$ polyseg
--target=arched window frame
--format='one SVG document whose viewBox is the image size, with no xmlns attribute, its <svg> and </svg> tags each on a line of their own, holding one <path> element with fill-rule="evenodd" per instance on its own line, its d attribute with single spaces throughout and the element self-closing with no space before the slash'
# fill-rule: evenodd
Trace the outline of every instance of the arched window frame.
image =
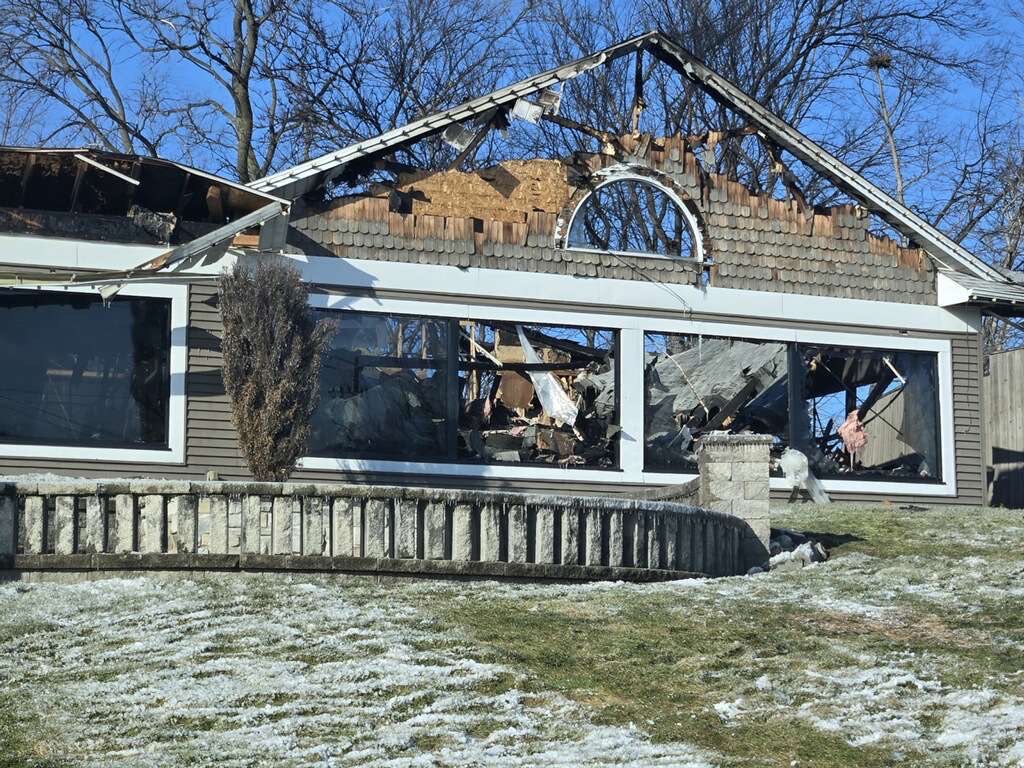
<svg viewBox="0 0 1024 768">
<path fill-rule="evenodd" d="M 563 249 L 591 253 L 611 253 L 619 256 L 647 258 L 703 263 L 705 259 L 704 239 L 699 220 L 688 202 L 669 186 L 651 177 L 635 173 L 627 173 L 617 172 L 602 181 L 588 191 L 576 205 L 570 218 L 562 239 Z M 667 195 L 681 212 L 690 231 L 694 251 L 690 257 L 672 256 L 666 254 L 631 251 L 610 250 L 570 245 L 569 238 L 578 215 L 587 201 L 603 187 L 622 181 L 633 181 L 648 185 Z"/>
</svg>

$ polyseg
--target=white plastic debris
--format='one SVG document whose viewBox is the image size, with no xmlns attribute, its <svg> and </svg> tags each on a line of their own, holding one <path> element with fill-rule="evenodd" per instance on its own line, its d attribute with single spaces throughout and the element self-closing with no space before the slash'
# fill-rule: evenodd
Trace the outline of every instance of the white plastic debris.
<svg viewBox="0 0 1024 768">
<path fill-rule="evenodd" d="M 574 425 L 578 415 L 578 409 L 560 385 L 551 372 L 529 371 L 528 374 L 533 384 L 538 398 L 545 413 L 557 421 L 570 426 Z M 536 352 L 527 339 L 521 325 L 516 326 L 520 344 L 524 352 L 525 362 L 533 364 L 538 364 L 542 362 Z"/>
</svg>

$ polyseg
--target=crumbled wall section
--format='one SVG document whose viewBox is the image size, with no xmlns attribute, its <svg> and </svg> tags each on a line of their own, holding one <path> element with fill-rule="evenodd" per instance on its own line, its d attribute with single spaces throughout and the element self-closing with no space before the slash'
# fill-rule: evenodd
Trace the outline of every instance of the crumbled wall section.
<svg viewBox="0 0 1024 768">
<path fill-rule="evenodd" d="M 406 212 L 396 212 L 396 200 L 377 190 L 372 196 L 338 200 L 326 210 L 295 212 L 289 242 L 294 249 L 308 254 L 624 279 L 649 280 L 678 284 L 695 283 L 699 272 L 690 261 L 593 253 L 563 248 L 556 237 L 567 224 L 574 207 L 588 192 L 588 175 L 609 173 L 610 165 L 655 176 L 685 199 L 701 220 L 706 252 L 712 261 L 711 285 L 721 287 L 921 304 L 935 303 L 935 270 L 922 251 L 870 234 L 870 221 L 849 204 L 819 211 L 800 211 L 795 203 L 754 195 L 743 185 L 704 171 L 681 137 L 653 141 L 644 156 L 581 155 L 568 161 L 537 160 L 511 162 L 473 173 L 453 171 L 405 176 L 399 184 Z M 627 137 L 622 140 L 628 150 L 632 140 Z"/>
</svg>

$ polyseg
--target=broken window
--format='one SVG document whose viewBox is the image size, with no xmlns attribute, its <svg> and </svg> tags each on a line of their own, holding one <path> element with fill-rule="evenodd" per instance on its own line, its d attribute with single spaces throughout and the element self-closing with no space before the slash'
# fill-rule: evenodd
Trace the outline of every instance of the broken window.
<svg viewBox="0 0 1024 768">
<path fill-rule="evenodd" d="M 634 178 L 625 178 L 609 182 L 595 189 L 578 208 L 573 218 L 567 240 L 568 247 L 681 258 L 697 258 L 696 236 L 687 213 L 665 190 L 650 182 Z"/>
<path fill-rule="evenodd" d="M 10 290 L 0 293 L 0 372 L 0 441 L 11 443 L 121 447 L 167 448 L 168 438 L 168 415 L 170 391 L 170 300 L 117 296 L 106 307 L 99 296 L 79 293 Z"/>
<path fill-rule="evenodd" d="M 937 358 L 934 353 L 810 345 L 801 343 L 796 345 L 791 365 L 797 368 L 792 379 L 803 383 L 795 397 L 804 402 L 805 407 L 799 409 L 802 418 L 793 420 L 792 444 L 808 456 L 810 469 L 819 477 L 846 477 L 936 481 L 941 479 Z"/>
<path fill-rule="evenodd" d="M 526 325 L 349 311 L 320 310 L 337 322 L 337 330 L 322 361 L 320 401 L 312 420 L 309 455 L 339 458 L 382 459 L 428 462 L 457 461 L 557 464 L 563 466 L 611 467 L 617 465 L 617 408 L 615 378 L 614 333 L 608 330 Z"/>
<path fill-rule="evenodd" d="M 656 333 L 645 333 L 645 468 L 650 471 L 692 472 L 696 470 L 695 440 L 707 432 L 718 430 L 772 435 L 776 438 L 772 448 L 773 456 L 779 456 L 788 444 L 787 350 L 784 342 Z"/>
<path fill-rule="evenodd" d="M 446 406 L 449 332 L 448 320 L 389 314 L 322 310 L 338 326 L 321 364 L 320 401 L 312 419 L 309 455 L 341 458 L 442 460 L 450 456 Z"/>
<path fill-rule="evenodd" d="M 772 456 L 777 457 L 790 446 L 806 455 L 811 472 L 823 478 L 889 479 L 938 481 L 941 477 L 937 358 L 935 353 L 870 349 L 711 337 L 647 333 L 646 338 L 645 468 L 651 471 L 695 471 L 694 441 L 708 431 L 717 430 L 773 435 Z"/>
<path fill-rule="evenodd" d="M 617 466 L 618 418 L 614 331 L 603 329 L 526 325 L 512 323 L 469 321 L 460 326 L 460 389 L 462 393 L 459 434 L 459 457 L 477 461 L 548 464 L 608 468 Z"/>
</svg>

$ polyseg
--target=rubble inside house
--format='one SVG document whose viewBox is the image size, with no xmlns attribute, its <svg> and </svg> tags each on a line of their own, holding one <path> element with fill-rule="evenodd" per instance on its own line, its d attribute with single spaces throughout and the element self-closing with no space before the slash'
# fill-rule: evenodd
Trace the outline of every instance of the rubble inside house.
<svg viewBox="0 0 1024 768">
<path fill-rule="evenodd" d="M 804 397 L 807 403 L 807 418 L 799 429 L 794 425 L 792 444 L 808 456 L 812 470 L 820 476 L 865 475 L 936 480 L 940 474 L 937 403 L 937 378 L 935 356 L 929 353 L 822 347 L 799 345 L 798 363 L 805 369 Z"/>
<path fill-rule="evenodd" d="M 609 331 L 351 312 L 327 313 L 336 316 L 339 328 L 322 363 L 320 403 L 313 416 L 310 445 L 312 455 L 350 458 L 540 464 L 609 468 L 616 465 L 618 432 L 614 380 L 614 335 Z M 457 360 L 447 356 L 457 351 Z"/>
<path fill-rule="evenodd" d="M 695 442 L 704 433 L 717 430 L 785 435 L 788 420 L 786 388 L 787 374 L 786 344 L 779 342 L 757 342 L 720 338 L 670 337 L 669 348 L 659 353 L 648 352 L 646 372 L 646 465 L 653 469 L 684 469 L 696 466 Z M 673 343 L 682 350 L 672 349 Z"/>
<path fill-rule="evenodd" d="M 526 463 L 611 468 L 617 463 L 617 426 L 615 394 L 615 369 L 610 332 L 470 322 L 464 324 L 460 354 L 463 392 L 459 434 L 459 455 L 464 458 L 494 462 Z"/>
<path fill-rule="evenodd" d="M 892 477 L 936 480 L 940 475 L 935 354 L 717 338 L 647 334 L 645 465 L 652 470 L 691 471 L 696 465 L 695 444 L 704 433 L 717 430 L 774 435 L 772 454 L 777 464 L 787 452 L 798 451 L 811 474 L 818 477 Z"/>
</svg>

